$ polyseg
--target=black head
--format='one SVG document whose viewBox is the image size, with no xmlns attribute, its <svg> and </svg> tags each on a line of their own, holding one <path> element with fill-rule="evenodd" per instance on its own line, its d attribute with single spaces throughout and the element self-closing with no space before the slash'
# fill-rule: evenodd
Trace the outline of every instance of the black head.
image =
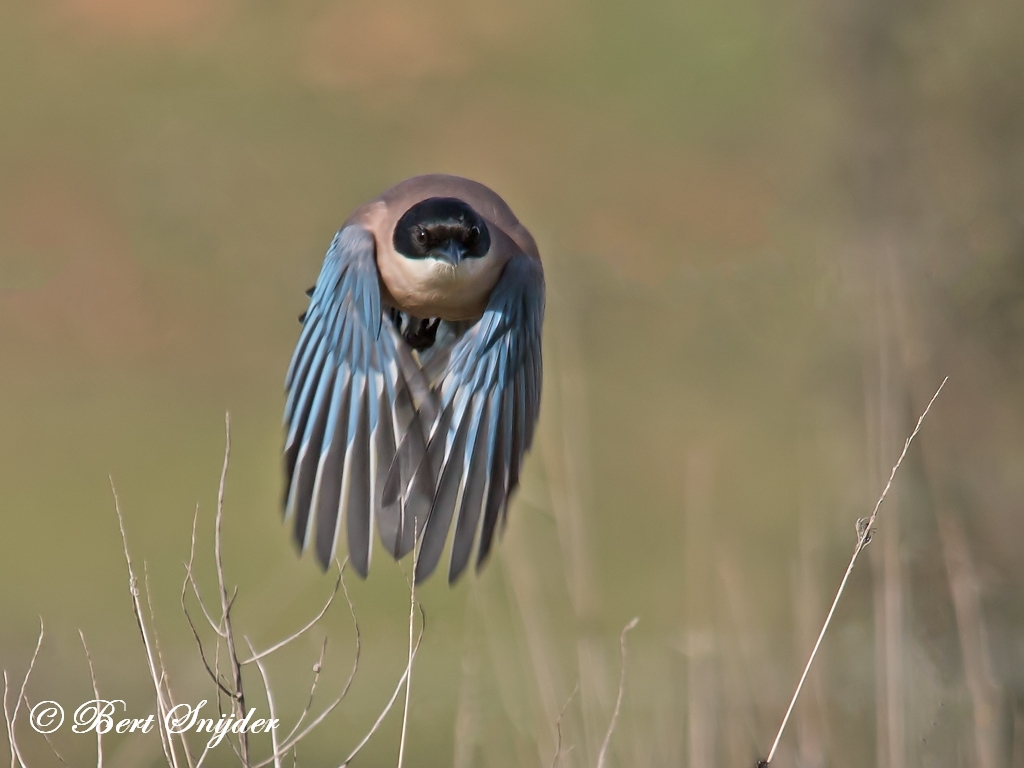
<svg viewBox="0 0 1024 768">
<path fill-rule="evenodd" d="M 396 225 L 393 238 L 395 251 L 409 258 L 424 258 L 431 257 L 445 260 L 454 265 L 466 258 L 478 258 L 484 256 L 490 248 L 490 236 L 486 222 L 466 203 L 460 199 L 435 197 L 424 200 L 414 205 L 405 212 Z"/>
</svg>

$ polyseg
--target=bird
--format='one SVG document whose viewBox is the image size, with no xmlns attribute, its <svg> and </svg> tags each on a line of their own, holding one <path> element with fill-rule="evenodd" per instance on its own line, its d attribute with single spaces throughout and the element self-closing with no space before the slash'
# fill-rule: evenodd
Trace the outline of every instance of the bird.
<svg viewBox="0 0 1024 768">
<path fill-rule="evenodd" d="M 536 241 L 498 194 L 479 182 L 453 175 L 432 174 L 407 178 L 356 209 L 333 237 L 301 321 L 302 327 L 285 377 L 284 516 L 301 554 L 311 547 L 324 570 L 336 559 L 343 528 L 351 565 L 364 579 L 369 571 L 375 527 L 385 550 L 398 561 L 414 550 L 416 584 L 427 578 L 438 566 L 452 529 L 447 581 L 454 584 L 475 554 L 477 571 L 488 558 L 496 534 L 504 529 L 510 497 L 518 486 L 525 453 L 531 448 L 539 412 L 542 383 L 542 331 L 545 308 L 545 277 Z"/>
</svg>

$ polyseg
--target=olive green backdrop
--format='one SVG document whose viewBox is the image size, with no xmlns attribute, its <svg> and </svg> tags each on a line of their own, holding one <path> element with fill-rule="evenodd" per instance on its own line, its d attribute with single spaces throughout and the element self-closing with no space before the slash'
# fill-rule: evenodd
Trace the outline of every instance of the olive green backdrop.
<svg viewBox="0 0 1024 768">
<path fill-rule="evenodd" d="M 750 766 L 767 751 L 855 541 L 855 519 L 868 514 L 913 423 L 944 376 L 951 378 L 910 452 L 847 591 L 775 763 L 796 766 L 1024 766 L 1024 112 L 1024 14 L 1015 0 L 711 2 L 300 0 L 8 0 L 0 5 L 0 664 L 20 683 L 43 616 L 47 631 L 27 696 L 74 706 L 92 696 L 78 629 L 89 641 L 101 692 L 141 718 L 155 706 L 131 606 L 108 475 L 118 488 L 135 565 L 146 564 L 160 645 L 178 699 L 193 702 L 214 696 L 178 602 L 194 509 L 199 504 L 198 578 L 213 599 L 212 526 L 228 410 L 233 444 L 226 494 L 224 549 L 228 585 L 237 585 L 236 630 L 264 648 L 304 624 L 334 583 L 294 552 L 279 518 L 282 382 L 305 300 L 332 234 L 353 207 L 410 174 L 443 171 L 480 179 L 501 193 L 540 242 L 549 284 L 542 425 L 502 542 L 487 568 L 450 589 L 438 578 L 419 591 L 428 623 L 413 675 L 407 766 L 551 766 L 563 704 L 561 766 L 595 766 L 619 684 L 618 631 L 634 615 L 621 716 L 606 759 L 611 766 Z M 348 580 L 361 631 L 361 665 L 348 698 L 297 754 L 301 765 L 338 765 L 382 710 L 405 664 L 409 594 L 402 570 L 378 551 L 368 581 Z M 352 620 L 340 599 L 317 629 L 270 660 L 269 672 L 287 727 L 303 708 L 324 633 L 331 636 L 314 710 L 342 686 L 353 660 Z M 159 741 L 152 735 L 108 739 L 106 766 L 160 765 Z M 396 709 L 355 765 L 388 765 L 396 761 L 401 718 Z M 93 740 L 63 728 L 53 743 L 73 765 L 92 761 Z M 21 715 L 18 737 L 32 766 L 58 763 Z M 250 702 L 265 713 L 255 674 Z M 222 745 L 209 764 L 234 763 Z"/>
</svg>

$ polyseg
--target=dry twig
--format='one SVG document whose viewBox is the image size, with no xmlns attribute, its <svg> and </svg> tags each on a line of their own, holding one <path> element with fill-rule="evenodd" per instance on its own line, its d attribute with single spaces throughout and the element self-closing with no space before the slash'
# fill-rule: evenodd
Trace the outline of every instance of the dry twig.
<svg viewBox="0 0 1024 768">
<path fill-rule="evenodd" d="M 151 680 L 155 690 L 158 716 L 158 720 L 164 724 L 169 705 L 165 698 L 161 675 L 157 671 L 157 662 L 154 656 L 153 646 L 143 616 L 139 600 L 137 581 L 129 551 L 122 512 L 112 477 L 109 479 L 114 501 L 129 577 L 129 589 L 133 610 L 146 653 Z M 160 734 L 161 742 L 167 764 L 173 768 L 179 768 L 177 752 L 165 729 L 161 727 L 157 729 Z"/>
<path fill-rule="evenodd" d="M 873 527 L 880 508 L 892 485 L 895 475 L 902 463 L 913 440 L 918 434 L 929 411 L 948 380 L 947 376 L 936 391 L 919 418 L 914 429 L 905 442 L 902 452 L 892 468 L 889 478 L 870 516 L 866 519 L 857 520 L 857 542 L 850 562 L 799 681 L 767 759 L 758 762 L 758 767 L 768 766 L 773 758 L 814 659 L 832 619 L 838 603 L 845 588 L 857 559 L 864 548 L 871 540 L 873 533 Z"/>
<path fill-rule="evenodd" d="M 276 720 L 276 710 L 272 690 L 268 678 L 267 672 L 261 658 L 256 655 L 255 650 L 248 637 L 245 637 L 246 642 L 249 647 L 255 661 L 263 683 L 268 705 L 269 713 L 271 720 Z M 275 768 L 282 768 L 281 764 L 278 744 L 277 729 L 272 727 L 271 733 L 273 756 L 273 760 Z"/>
<path fill-rule="evenodd" d="M 91 683 L 95 699 L 99 702 L 100 698 L 98 689 L 98 685 L 91 656 L 85 638 L 83 630 L 79 629 L 79 633 L 88 665 Z M 102 734 L 100 729 L 96 727 L 97 751 L 97 768 L 102 768 L 103 762 L 103 753 Z"/>
<path fill-rule="evenodd" d="M 334 702 L 325 709 L 317 719 L 297 740 L 293 738 L 310 710 L 322 667 L 327 641 L 325 637 L 318 663 L 314 668 L 314 677 L 307 704 L 293 728 L 286 737 L 285 742 L 290 742 L 294 752 L 294 745 L 341 703 L 346 696 L 353 682 L 358 669 L 361 652 L 361 636 L 358 622 L 353 605 L 343 578 L 343 572 L 347 561 L 347 557 L 345 562 L 339 565 L 339 576 L 343 593 L 353 621 L 355 636 L 355 650 L 352 670 L 341 692 Z"/>
<path fill-rule="evenodd" d="M 45 632 L 42 618 L 40 616 L 40 627 L 36 645 L 27 670 L 22 682 L 18 696 L 11 714 L 8 705 L 8 690 L 9 686 L 8 673 L 4 669 L 4 694 L 3 705 L 9 745 L 11 754 L 11 764 L 12 768 L 19 766 L 26 768 L 25 763 L 18 747 L 15 729 L 22 701 L 27 699 L 25 693 L 29 679 L 34 668 L 41 646 Z"/>
<path fill-rule="evenodd" d="M 562 732 L 561 727 L 562 719 L 571 702 L 576 695 L 579 689 L 579 682 L 578 679 L 571 693 L 567 699 L 560 712 L 556 724 L 556 749 L 552 761 L 552 768 L 556 768 L 559 759 L 561 754 L 562 740 Z"/>
<path fill-rule="evenodd" d="M 195 509 L 192 528 L 189 560 L 186 566 L 186 576 L 182 586 L 181 599 L 182 608 L 187 613 L 184 602 L 187 588 L 190 584 L 194 594 L 211 629 L 219 635 L 223 637 L 221 629 L 211 616 L 202 598 L 195 580 L 193 570 L 196 542 L 196 536 L 199 511 L 198 503 Z"/>
<path fill-rule="evenodd" d="M 223 465 L 219 483 L 215 524 L 215 560 L 218 579 L 219 593 L 222 612 L 220 625 L 225 641 L 233 678 L 232 708 L 239 720 L 244 719 L 246 711 L 243 682 L 230 613 L 238 589 L 229 598 L 224 573 L 222 551 L 222 526 L 226 477 L 229 465 L 231 441 L 230 436 L 230 414 L 225 412 L 225 448 Z M 242 729 L 238 735 L 239 757 L 244 766 L 249 766 L 248 745 L 248 734 Z"/>
<path fill-rule="evenodd" d="M 402 768 L 406 740 L 409 709 L 411 693 L 412 667 L 414 648 L 414 632 L 416 601 L 415 591 L 419 549 L 419 532 L 414 524 L 414 539 L 412 575 L 409 579 L 410 595 L 410 604 L 408 634 L 408 660 L 406 672 L 405 698 L 397 768 Z"/>
<path fill-rule="evenodd" d="M 266 657 L 284 647 L 310 630 L 320 621 L 327 612 L 336 596 L 342 581 L 342 571 L 348 561 L 347 557 L 345 562 L 338 566 L 338 576 L 333 591 L 325 604 L 318 614 L 303 627 L 291 635 L 265 650 L 258 653 L 254 652 L 250 658 L 240 662 L 243 667 Z"/>
<path fill-rule="evenodd" d="M 352 669 L 344 687 L 338 697 L 329 705 L 304 729 L 296 735 L 303 720 L 310 710 L 313 696 L 319 676 L 319 671 L 314 669 L 315 675 L 308 702 L 306 707 L 295 725 L 271 757 L 267 758 L 256 764 L 251 768 L 263 768 L 285 755 L 290 751 L 295 752 L 297 744 L 301 741 L 321 723 L 338 706 L 348 693 L 358 669 L 361 651 L 361 635 L 353 604 L 347 590 L 347 586 L 342 578 L 341 587 L 352 617 L 355 631 L 355 655 Z M 323 652 L 321 652 L 321 663 L 323 658 Z M 343 570 L 343 564 L 338 567 Z M 369 739 L 368 735 L 363 743 Z"/>
<path fill-rule="evenodd" d="M 329 637 L 325 636 L 323 640 L 318 660 L 313 667 L 314 676 L 311 684 L 306 706 L 300 714 L 293 729 L 290 731 L 286 740 L 290 740 L 298 730 L 305 718 L 310 712 L 321 673 L 323 669 L 325 655 Z M 347 684 L 343 690 L 343 696 L 347 691 Z"/>
<path fill-rule="evenodd" d="M 241 670 L 243 665 L 255 663 L 264 685 L 271 720 L 277 720 L 277 708 L 264 659 L 314 628 L 324 616 L 341 588 L 352 617 L 355 633 L 355 653 L 351 671 L 340 694 L 310 722 L 305 722 L 312 708 L 326 654 L 327 638 L 323 640 L 306 704 L 288 735 L 282 739 L 274 729 L 271 736 L 273 755 L 253 765 L 244 728 L 237 735 L 237 744 L 228 742 L 244 768 L 263 768 L 273 763 L 276 768 L 281 768 L 283 757 L 291 751 L 295 762 L 298 743 L 323 722 L 348 694 L 358 670 L 361 651 L 361 633 L 355 610 L 344 579 L 345 563 L 337 562 L 338 578 L 330 596 L 315 617 L 292 635 L 260 652 L 245 638 L 251 656 L 240 661 L 235 644 L 231 610 L 238 593 L 237 587 L 229 596 L 224 573 L 221 540 L 226 477 L 230 453 L 230 418 L 225 416 L 226 435 L 224 460 L 219 485 L 214 545 L 221 611 L 220 622 L 215 621 L 206 607 L 194 575 L 198 505 L 193 520 L 190 553 L 180 595 L 180 603 L 197 644 L 204 667 L 218 688 L 218 708 L 223 716 L 220 694 L 226 694 L 232 701 L 231 710 L 240 720 L 244 719 L 245 707 Z M 174 700 L 155 628 L 155 617 L 145 564 L 144 571 L 148 617 L 144 615 L 137 576 L 128 545 L 124 519 L 115 485 L 109 478 L 129 579 L 129 590 L 133 612 L 146 654 L 147 665 L 155 694 L 161 744 L 166 764 L 171 768 L 183 768 L 179 749 L 183 749 L 188 768 L 200 768 L 211 748 L 208 740 L 198 760 L 194 759 L 184 733 L 179 734 L 180 748 L 164 726 L 168 715 L 174 708 Z M 408 688 L 413 662 L 425 632 L 426 616 L 416 599 L 415 586 L 410 584 L 410 645 L 406 667 L 387 705 L 370 730 L 345 761 L 345 766 L 356 756 L 378 729 L 397 699 L 404 684 L 407 692 L 402 743 L 404 749 L 409 704 Z M 16 726 L 23 702 L 31 709 L 25 690 L 37 660 L 44 634 L 43 622 L 40 618 L 40 631 L 35 650 L 12 710 L 10 678 L 5 669 L 3 707 L 13 768 L 27 768 L 17 743 Z M 185 597 L 190 587 L 210 627 L 218 637 L 212 669 L 205 652 L 200 634 L 187 608 Z M 98 681 L 84 633 L 79 632 L 86 656 L 94 697 L 99 701 Z M 221 638 L 224 642 L 233 680 L 225 680 L 220 673 Z M 97 768 L 103 768 L 104 756 L 102 733 L 97 732 Z M 418 607 L 421 615 L 420 635 L 415 636 L 415 614 Z M 58 760 L 67 764 L 44 733 Z"/>
<path fill-rule="evenodd" d="M 421 604 L 417 604 L 421 615 L 421 625 L 411 657 L 390 699 L 374 724 L 357 746 L 353 750 L 339 768 L 346 768 L 357 755 L 379 728 L 381 724 L 393 706 L 407 679 L 408 675 L 424 634 L 426 625 L 426 615 Z"/>
<path fill-rule="evenodd" d="M 620 679 L 616 701 L 610 721 L 598 757 L 597 768 L 603 768 L 610 743 L 620 712 L 626 677 L 626 663 L 627 657 L 625 637 L 638 623 L 640 617 L 635 617 L 625 625 L 620 635 L 620 650 L 621 662 Z"/>
</svg>

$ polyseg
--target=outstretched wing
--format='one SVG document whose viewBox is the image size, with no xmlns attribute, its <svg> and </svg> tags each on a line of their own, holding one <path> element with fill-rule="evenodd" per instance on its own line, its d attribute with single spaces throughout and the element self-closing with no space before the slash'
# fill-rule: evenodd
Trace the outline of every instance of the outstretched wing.
<svg viewBox="0 0 1024 768">
<path fill-rule="evenodd" d="M 338 231 L 329 249 L 303 319 L 303 328 L 286 376 L 285 443 L 286 483 L 285 520 L 292 523 L 295 540 L 303 551 L 313 541 L 319 562 L 326 568 L 333 559 L 342 523 L 346 524 L 351 564 L 363 577 L 367 574 L 372 546 L 372 531 L 375 519 L 385 546 L 398 557 L 412 549 L 414 532 L 406 522 L 409 511 L 403 499 L 385 508 L 381 503 L 383 477 L 394 458 L 397 444 L 424 444 L 419 411 L 427 388 L 423 382 L 408 382 L 419 370 L 383 317 L 373 235 L 354 224 Z"/>
<path fill-rule="evenodd" d="M 543 271 L 539 261 L 522 253 L 509 261 L 492 293 L 484 315 L 453 346 L 438 386 L 437 417 L 433 420 L 425 461 L 437 482 L 432 505 L 423 530 L 416 571 L 417 582 L 430 575 L 439 562 L 453 517 L 455 527 L 448 577 L 451 583 L 463 572 L 477 540 L 477 567 L 487 558 L 499 519 L 503 519 L 509 497 L 518 485 L 521 461 L 531 444 L 539 408 L 542 376 L 541 339 L 545 299 Z"/>
</svg>

